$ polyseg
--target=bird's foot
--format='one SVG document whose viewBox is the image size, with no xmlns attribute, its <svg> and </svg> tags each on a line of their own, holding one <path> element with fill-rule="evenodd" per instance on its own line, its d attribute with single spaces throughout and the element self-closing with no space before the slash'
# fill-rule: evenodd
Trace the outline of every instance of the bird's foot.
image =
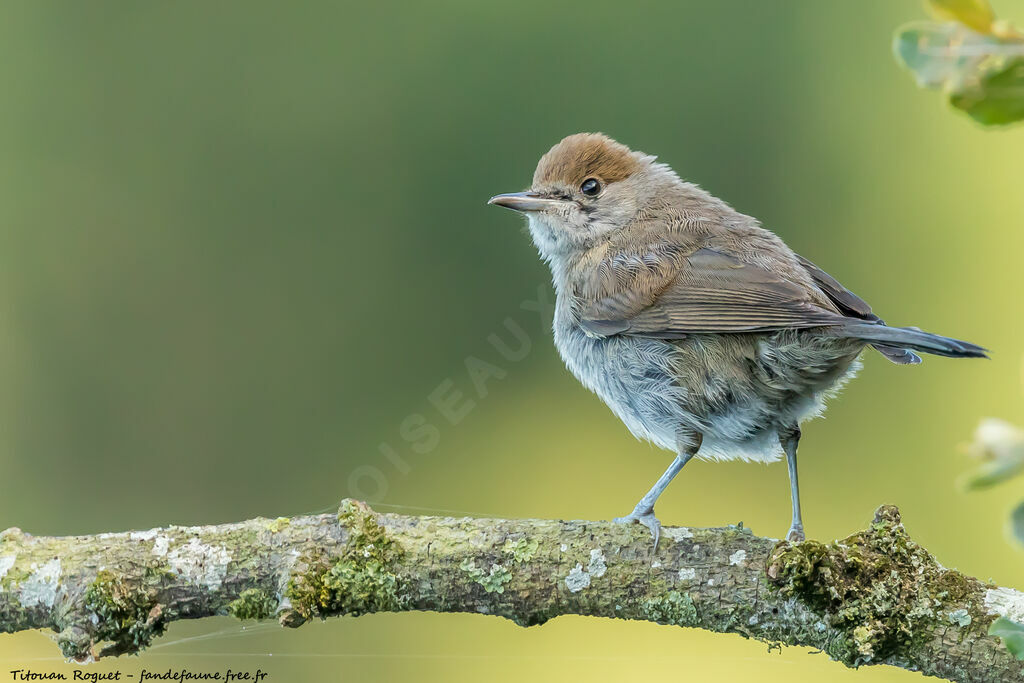
<svg viewBox="0 0 1024 683">
<path fill-rule="evenodd" d="M 636 522 L 641 524 L 649 529 L 654 540 L 654 547 L 656 551 L 660 535 L 661 524 L 654 513 L 653 508 L 643 507 L 639 505 L 628 515 L 623 517 L 619 517 L 612 519 L 616 523 L 626 524 Z"/>
<path fill-rule="evenodd" d="M 786 541 L 793 543 L 801 542 L 805 540 L 805 533 L 802 524 L 794 524 L 789 530 L 786 536 Z"/>
</svg>

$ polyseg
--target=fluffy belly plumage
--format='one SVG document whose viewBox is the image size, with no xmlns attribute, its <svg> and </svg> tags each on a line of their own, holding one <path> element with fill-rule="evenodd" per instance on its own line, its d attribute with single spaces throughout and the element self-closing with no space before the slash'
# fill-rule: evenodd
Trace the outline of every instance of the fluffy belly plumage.
<svg viewBox="0 0 1024 683">
<path fill-rule="evenodd" d="M 821 413 L 826 399 L 860 368 L 856 359 L 865 344 L 808 330 L 755 334 L 715 335 L 693 335 L 677 341 L 623 336 L 597 338 L 588 336 L 573 324 L 555 331 L 556 345 L 571 372 L 606 403 L 635 436 L 672 451 L 698 434 L 703 438 L 698 457 L 709 459 L 739 459 L 770 462 L 782 457 L 777 432 Z"/>
</svg>

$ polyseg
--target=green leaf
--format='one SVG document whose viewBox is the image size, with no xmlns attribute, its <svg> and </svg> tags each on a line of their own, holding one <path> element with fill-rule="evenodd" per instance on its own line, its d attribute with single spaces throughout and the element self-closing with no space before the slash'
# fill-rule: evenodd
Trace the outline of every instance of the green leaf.
<svg viewBox="0 0 1024 683">
<path fill-rule="evenodd" d="M 1010 521 L 1012 533 L 1017 542 L 1024 545 L 1024 500 L 1017 505 L 1011 514 Z"/>
<path fill-rule="evenodd" d="M 902 27 L 894 39 L 893 49 L 897 59 L 913 72 L 919 86 L 932 89 L 944 89 L 949 95 L 950 103 L 985 126 L 1002 125 L 1024 120 L 1024 38 L 1018 35 L 1000 36 L 979 33 L 958 22 L 916 22 Z"/>
<path fill-rule="evenodd" d="M 1002 641 L 1003 645 L 1015 656 L 1019 659 L 1024 659 L 1024 625 L 1018 623 L 1005 618 L 1001 617 L 993 621 L 987 634 L 999 637 Z"/>
<path fill-rule="evenodd" d="M 998 38 L 977 33 L 958 23 L 915 22 L 901 27 L 894 40 L 893 48 L 896 58 L 913 72 L 919 87 L 957 91 L 980 80 L 979 72 L 983 63 L 1004 47 Z"/>
<path fill-rule="evenodd" d="M 971 455 L 982 461 L 982 465 L 974 472 L 964 478 L 960 483 L 965 490 L 974 490 L 986 488 L 1007 480 L 1024 471 L 1024 431 L 1012 424 L 1003 420 L 989 417 L 982 420 L 976 430 L 973 441 L 970 446 Z"/>
<path fill-rule="evenodd" d="M 979 83 L 960 92 L 951 94 L 950 101 L 952 105 L 964 111 L 974 119 L 984 125 L 1003 125 L 1024 120 L 1024 56 L 1009 61 L 1003 68 L 984 74 Z"/>
<path fill-rule="evenodd" d="M 987 0 L 930 0 L 929 4 L 936 15 L 941 19 L 957 21 L 980 33 L 990 33 L 995 19 L 995 15 Z"/>
<path fill-rule="evenodd" d="M 962 488 L 966 491 L 978 490 L 988 488 L 1012 478 L 1024 471 L 1024 458 L 1019 453 L 985 463 L 974 472 L 966 476 L 961 483 Z"/>
</svg>

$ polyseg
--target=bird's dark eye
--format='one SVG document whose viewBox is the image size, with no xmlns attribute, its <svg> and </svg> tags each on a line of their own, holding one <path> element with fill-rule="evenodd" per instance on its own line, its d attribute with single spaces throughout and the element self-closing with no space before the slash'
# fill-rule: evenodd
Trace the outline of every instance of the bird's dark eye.
<svg viewBox="0 0 1024 683">
<path fill-rule="evenodd" d="M 588 178 L 581 184 L 580 189 L 583 194 L 589 196 L 595 196 L 599 194 L 602 188 L 600 182 L 594 178 Z"/>
</svg>

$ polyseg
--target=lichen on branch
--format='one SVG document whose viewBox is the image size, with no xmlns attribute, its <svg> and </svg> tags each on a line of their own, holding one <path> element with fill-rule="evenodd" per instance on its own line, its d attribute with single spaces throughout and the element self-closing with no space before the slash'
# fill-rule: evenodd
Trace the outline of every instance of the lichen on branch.
<svg viewBox="0 0 1024 683">
<path fill-rule="evenodd" d="M 228 614 L 240 619 L 276 618 L 285 626 L 298 626 L 310 619 L 415 610 L 492 614 L 531 627 L 563 614 L 593 615 L 733 633 L 770 643 L 809 646 L 848 666 L 889 664 L 956 681 L 1021 681 L 1023 667 L 987 629 L 997 617 L 1022 618 L 1024 594 L 987 584 L 945 568 L 908 535 L 894 506 L 881 507 L 869 528 L 832 543 L 811 541 L 795 544 L 759 537 L 741 526 L 708 529 L 667 527 L 656 550 L 643 527 L 588 521 L 480 519 L 379 514 L 360 502 L 345 500 L 336 514 L 255 520 L 217 526 L 177 527 L 79 537 L 34 537 L 12 528 L 0 534 L 0 631 L 51 628 L 66 658 L 82 661 L 144 650 L 173 620 Z"/>
<path fill-rule="evenodd" d="M 838 639 L 829 643 L 826 652 L 834 658 L 852 666 L 907 656 L 926 649 L 927 641 L 943 633 L 950 623 L 966 629 L 974 623 L 989 625 L 994 618 L 984 605 L 969 598 L 985 593 L 986 586 L 977 580 L 943 568 L 929 552 L 911 540 L 901 523 L 898 510 L 890 505 L 878 509 L 871 528 L 830 544 L 810 541 L 794 545 L 783 543 L 775 547 L 768 559 L 767 575 L 783 595 L 794 596 L 825 617 L 829 624 L 851 635 L 853 639 Z"/>
</svg>

